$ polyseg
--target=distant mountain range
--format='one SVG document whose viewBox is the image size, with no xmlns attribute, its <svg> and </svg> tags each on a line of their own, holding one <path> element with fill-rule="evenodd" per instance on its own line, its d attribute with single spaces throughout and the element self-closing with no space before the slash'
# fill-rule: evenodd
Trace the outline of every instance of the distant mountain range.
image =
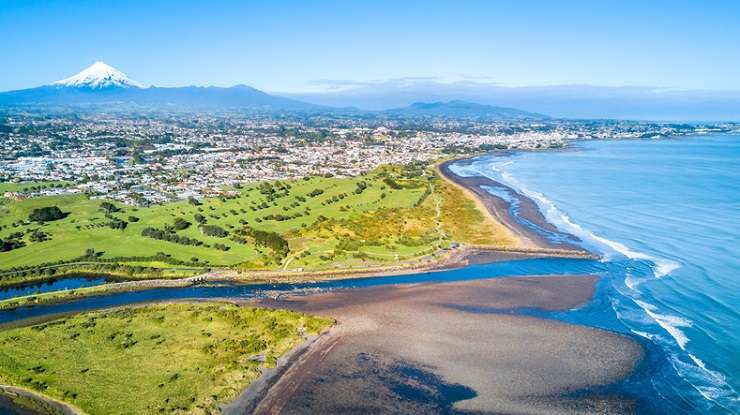
<svg viewBox="0 0 740 415">
<path fill-rule="evenodd" d="M 381 111 L 359 110 L 345 107 L 341 108 L 314 104 L 290 98 L 272 95 L 242 84 L 231 87 L 144 87 L 141 83 L 129 78 L 122 72 L 102 62 L 97 62 L 75 75 L 45 86 L 0 93 L 0 106 L 84 107 L 89 108 L 118 109 L 193 110 L 247 110 L 267 112 L 287 112 L 360 114 L 374 116 L 400 118 L 452 118 L 505 119 L 546 118 L 546 116 L 514 109 L 454 100 L 448 102 L 414 103 L 407 107 Z"/>
<path fill-rule="evenodd" d="M 194 86 L 161 88 L 157 87 L 145 87 L 140 83 L 129 78 L 122 72 L 102 62 L 97 62 L 74 76 L 51 84 L 35 88 L 0 93 L 0 105 L 73 106 L 94 106 L 99 104 L 142 107 L 156 107 L 162 109 L 191 109 L 195 110 L 236 108 L 274 110 L 317 110 L 325 107 L 282 97 L 270 95 L 249 86 L 239 85 L 227 88 L 217 87 L 198 87 Z"/>
<path fill-rule="evenodd" d="M 519 109 L 480 104 L 458 100 L 454 100 L 446 102 L 433 102 L 429 103 L 419 102 L 413 103 L 406 107 L 392 109 L 381 111 L 387 115 L 396 117 L 419 118 L 429 117 L 432 118 L 444 117 L 467 119 L 544 119 L 549 117 L 545 115 L 523 111 Z"/>
<path fill-rule="evenodd" d="M 740 121 L 740 91 L 686 90 L 644 86 L 603 86 L 581 85 L 521 86 L 505 86 L 488 81 L 464 80 L 453 82 L 443 81 L 432 78 L 401 78 L 381 81 L 360 82 L 340 81 L 323 81 L 317 85 L 326 87 L 321 92 L 287 93 L 282 96 L 313 103 L 337 107 L 351 106 L 367 110 L 385 110 L 389 108 L 405 107 L 415 102 L 432 102 L 456 100 L 506 107 L 518 108 L 559 118 L 685 121 Z"/>
</svg>

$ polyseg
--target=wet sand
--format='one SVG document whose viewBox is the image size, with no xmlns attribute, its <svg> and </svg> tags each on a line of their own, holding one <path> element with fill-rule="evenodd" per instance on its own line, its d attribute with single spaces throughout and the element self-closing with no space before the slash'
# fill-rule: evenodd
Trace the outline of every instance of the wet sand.
<svg viewBox="0 0 740 415">
<path fill-rule="evenodd" d="M 517 312 L 522 309 L 567 310 L 585 304 L 593 294 L 597 278 L 585 276 L 520 277 L 437 284 L 425 284 L 346 290 L 280 299 L 253 300 L 251 304 L 302 311 L 336 318 L 338 324 L 295 360 L 279 378 L 256 393 L 254 402 L 230 413 L 284 414 L 343 413 L 624 413 L 633 410 L 634 402 L 613 392 L 587 393 L 595 388 L 619 381 L 630 373 L 642 356 L 641 346 L 628 338 L 605 331 L 526 316 Z"/>
<path fill-rule="evenodd" d="M 544 249 L 567 250 L 584 253 L 583 249 L 573 243 L 565 241 L 559 242 L 554 242 L 520 223 L 510 214 L 511 204 L 502 198 L 492 195 L 483 188 L 485 186 L 506 189 L 511 196 L 517 199 L 519 207 L 519 215 L 539 228 L 548 232 L 564 234 L 558 230 L 555 226 L 548 222 L 534 201 L 511 188 L 499 182 L 483 176 L 463 177 L 457 175 L 448 168 L 452 164 L 464 162 L 466 160 L 452 160 L 441 163 L 437 169 L 444 178 L 459 186 L 469 193 L 471 197 L 478 200 L 486 211 L 496 220 L 504 225 L 517 236 L 524 248 L 535 249 Z M 569 234 L 573 241 L 577 243 L 577 238 Z"/>
</svg>

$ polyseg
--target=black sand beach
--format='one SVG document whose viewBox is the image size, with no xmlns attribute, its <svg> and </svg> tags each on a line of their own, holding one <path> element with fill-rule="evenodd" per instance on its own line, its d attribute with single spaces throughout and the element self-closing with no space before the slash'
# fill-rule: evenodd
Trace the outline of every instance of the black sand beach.
<svg viewBox="0 0 740 415">
<path fill-rule="evenodd" d="M 555 241 L 549 240 L 538 233 L 518 222 L 510 213 L 511 204 L 502 198 L 494 196 L 485 190 L 483 186 L 502 188 L 518 201 L 519 216 L 547 232 L 562 233 L 554 226 L 548 222 L 534 201 L 505 185 L 487 177 L 480 176 L 466 177 L 458 176 L 450 170 L 449 166 L 454 163 L 466 162 L 463 160 L 451 160 L 440 164 L 438 170 L 443 177 L 461 187 L 481 203 L 483 208 L 498 221 L 506 226 L 520 241 L 523 247 L 531 249 L 541 249 L 562 250 L 575 252 L 586 253 L 582 248 L 566 241 Z M 574 236 L 569 235 L 573 241 L 578 241 Z"/>
</svg>

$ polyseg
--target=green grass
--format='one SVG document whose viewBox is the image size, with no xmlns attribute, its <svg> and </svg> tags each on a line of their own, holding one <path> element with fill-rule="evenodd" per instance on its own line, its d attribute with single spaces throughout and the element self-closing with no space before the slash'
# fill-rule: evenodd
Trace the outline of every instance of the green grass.
<svg viewBox="0 0 740 415">
<path fill-rule="evenodd" d="M 40 392 L 45 395 L 65 401 L 91 414 L 217 413 L 218 405 L 231 401 L 258 376 L 262 367 L 274 366 L 277 358 L 304 340 L 302 333 L 315 334 L 332 324 L 330 320 L 288 311 L 250 308 L 221 303 L 175 303 L 86 313 L 29 327 L 11 329 L 0 332 L 0 381 Z M 265 356 L 265 363 L 253 359 L 259 355 Z"/>
<path fill-rule="evenodd" d="M 110 221 L 100 208 L 101 200 L 92 200 L 82 195 L 46 197 L 17 201 L 5 200 L 0 206 L 0 240 L 17 231 L 24 232 L 25 247 L 0 254 L 0 269 L 79 258 L 89 247 L 102 254 L 102 258 L 148 256 L 163 252 L 180 261 L 191 262 L 194 257 L 207 266 L 236 266 L 247 269 L 283 269 L 287 265 L 288 269 L 321 270 L 344 265 L 357 266 L 377 266 L 403 259 L 427 254 L 454 241 L 466 243 L 501 245 L 513 244 L 512 239 L 503 227 L 483 221 L 483 216 L 459 189 L 454 188 L 433 173 L 432 169 L 387 166 L 354 178 L 334 178 L 316 177 L 274 183 L 290 186 L 287 195 L 269 202 L 257 183 L 245 186 L 236 198 L 212 198 L 204 200 L 202 206 L 194 206 L 185 201 L 139 209 L 115 202 L 122 210 L 112 215 L 126 221 L 131 215 L 139 218 L 139 222 L 130 222 L 125 230 L 116 230 L 101 225 Z M 286 258 L 276 258 L 270 249 L 258 246 L 250 240 L 243 244 L 224 238 L 203 235 L 194 219 L 196 213 L 205 216 L 209 225 L 217 225 L 234 235 L 235 231 L 245 226 L 282 235 L 289 242 L 290 252 Z M 178 231 L 178 235 L 197 239 L 210 246 L 188 246 L 141 236 L 144 227 L 163 228 L 178 218 L 182 218 L 192 223 L 189 228 Z M 34 208 L 55 205 L 70 213 L 66 218 L 42 224 L 27 222 L 28 215 Z M 31 243 L 29 236 L 36 228 L 48 234 L 51 240 Z M 292 215 L 298 212 L 302 216 L 282 221 L 264 219 L 270 215 Z M 360 246 L 355 250 L 340 249 L 342 240 Z M 389 176 L 403 188 L 393 189 L 383 180 Z M 321 195 L 312 198 L 308 195 L 315 189 L 324 190 Z M 355 192 L 361 181 L 368 185 L 360 194 Z M 229 251 L 217 250 L 214 243 L 229 246 Z M 339 196 L 345 196 L 335 204 L 329 201 Z M 252 210 L 265 203 L 267 208 Z"/>
</svg>

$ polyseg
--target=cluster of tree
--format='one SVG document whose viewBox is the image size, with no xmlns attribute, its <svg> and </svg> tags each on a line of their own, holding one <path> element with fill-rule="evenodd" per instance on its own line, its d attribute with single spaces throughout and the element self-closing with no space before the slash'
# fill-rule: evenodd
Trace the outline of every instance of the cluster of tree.
<svg viewBox="0 0 740 415">
<path fill-rule="evenodd" d="M 403 188 L 401 185 L 396 182 L 393 178 L 389 177 L 384 177 L 383 181 L 386 185 L 392 189 L 399 190 Z"/>
<path fill-rule="evenodd" d="M 112 257 L 102 258 L 103 252 L 96 252 L 93 248 L 88 248 L 83 256 L 79 257 L 76 261 L 113 263 L 136 262 L 149 262 L 151 261 L 162 262 L 173 265 L 194 266 L 202 266 L 202 265 L 197 257 L 192 257 L 190 262 L 185 261 L 174 258 L 169 254 L 162 252 L 158 252 L 154 255 L 150 256 L 136 256 Z"/>
<path fill-rule="evenodd" d="M 261 218 L 258 218 L 260 222 L 264 220 L 286 221 L 290 220 L 303 216 L 303 213 L 299 212 L 297 212 L 291 215 L 275 214 L 273 214 L 267 215 Z"/>
<path fill-rule="evenodd" d="M 183 245 L 198 246 L 202 246 L 203 242 L 199 240 L 179 235 L 174 232 L 170 232 L 152 227 L 148 227 L 143 229 L 141 234 L 143 236 L 159 240 L 163 240 Z"/>
<path fill-rule="evenodd" d="M 196 213 L 194 216 L 195 221 L 202 225 L 206 224 L 207 222 L 207 221 L 206 217 L 199 213 Z"/>
<path fill-rule="evenodd" d="M 173 226 L 176 231 L 182 230 L 186 229 L 191 226 L 191 223 L 186 220 L 182 218 L 179 217 L 174 220 Z"/>
<path fill-rule="evenodd" d="M 324 193 L 324 190 L 322 189 L 317 188 L 308 193 L 308 196 L 313 198 L 314 197 L 318 196 Z"/>
<path fill-rule="evenodd" d="M 61 219 L 67 216 L 67 213 L 61 211 L 60 207 L 54 206 L 48 206 L 50 207 L 35 208 L 29 215 L 29 220 L 39 222 L 45 222 L 57 220 Z"/>
<path fill-rule="evenodd" d="M 222 238 L 228 236 L 228 231 L 216 225 L 201 225 L 200 228 L 201 232 L 205 235 L 210 236 Z"/>
<path fill-rule="evenodd" d="M 215 248 L 222 251 L 227 251 L 231 248 L 225 244 L 217 243 L 212 246 Z"/>
<path fill-rule="evenodd" d="M 354 192 L 356 194 L 361 194 L 368 186 L 367 182 L 363 181 L 361 181 L 356 184 L 356 188 Z"/>
<path fill-rule="evenodd" d="M 61 182 L 62 183 L 50 182 L 48 183 L 28 186 L 21 189 L 22 192 L 34 192 L 39 191 L 44 189 L 63 188 L 67 188 L 71 186 L 71 183 Z"/>
<path fill-rule="evenodd" d="M 32 231 L 28 239 L 32 242 L 41 242 L 46 241 L 51 239 L 49 235 L 45 232 L 38 229 Z"/>
<path fill-rule="evenodd" d="M 266 196 L 266 199 L 271 202 L 278 198 L 285 197 L 289 195 L 290 191 L 290 185 L 279 182 L 272 183 L 268 182 L 262 182 L 259 187 L 260 193 Z"/>
<path fill-rule="evenodd" d="M 248 226 L 246 226 L 239 232 L 254 239 L 256 245 L 267 247 L 273 251 L 278 259 L 282 260 L 289 252 L 289 246 L 288 241 L 283 238 L 279 233 L 258 230 Z"/>
<path fill-rule="evenodd" d="M 407 164 L 403 166 L 402 174 L 404 178 L 411 179 L 422 177 L 429 170 L 427 169 L 428 163 L 421 161 L 415 161 Z"/>
<path fill-rule="evenodd" d="M 0 239 L 0 252 L 5 252 L 20 248 L 24 246 L 25 246 L 25 244 L 22 240 L 16 239 Z"/>
<path fill-rule="evenodd" d="M 86 261 L 94 260 L 98 258 L 103 255 L 103 252 L 96 252 L 94 248 L 87 248 L 85 252 L 85 253 L 78 259 Z"/>
<path fill-rule="evenodd" d="M 261 182 L 259 186 L 259 190 L 261 194 L 266 195 L 270 195 L 276 192 L 273 185 L 269 182 Z"/>
<path fill-rule="evenodd" d="M 417 207 L 421 205 L 431 194 L 431 186 L 428 186 L 419 198 L 414 204 L 414 207 Z"/>
<path fill-rule="evenodd" d="M 332 197 L 323 202 L 322 201 L 322 205 L 328 205 L 339 202 L 341 200 L 348 196 L 346 193 L 340 193 L 340 194 L 332 196 Z"/>
<path fill-rule="evenodd" d="M 262 202 L 262 203 L 250 207 L 252 211 L 255 211 L 268 208 L 271 206 L 270 204 L 266 202 Z"/>
<path fill-rule="evenodd" d="M 109 202 L 105 201 L 100 204 L 100 208 L 108 215 L 113 214 L 111 213 L 119 212 L 121 209 L 115 205 Z"/>
<path fill-rule="evenodd" d="M 112 229 L 120 230 L 124 230 L 127 226 L 128 224 L 129 223 L 125 221 L 118 218 L 112 218 L 112 220 L 106 224 Z"/>
</svg>

